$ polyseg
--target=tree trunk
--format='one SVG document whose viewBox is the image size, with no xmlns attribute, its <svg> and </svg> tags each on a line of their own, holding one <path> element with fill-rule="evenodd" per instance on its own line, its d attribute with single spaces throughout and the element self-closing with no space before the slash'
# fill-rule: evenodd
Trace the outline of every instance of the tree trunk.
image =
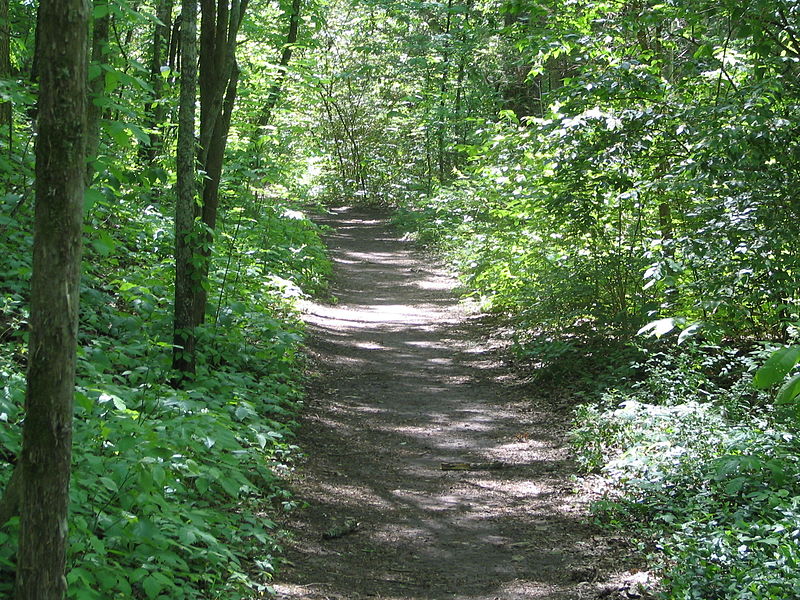
<svg viewBox="0 0 800 600">
<path fill-rule="evenodd" d="M 102 100 L 105 93 L 105 80 L 104 71 L 100 68 L 105 62 L 105 57 L 108 52 L 110 17 L 111 13 L 107 12 L 94 19 L 92 35 L 91 64 L 99 69 L 89 82 L 88 87 L 89 93 L 87 115 L 86 153 L 87 157 L 86 181 L 88 186 L 96 170 L 94 162 L 97 156 L 100 138 L 100 122 L 102 114 Z M 107 0 L 96 0 L 94 7 L 107 6 Z"/>
<path fill-rule="evenodd" d="M 216 122 L 216 127 L 210 142 L 211 147 L 206 158 L 206 178 L 202 196 L 202 221 L 207 230 L 215 231 L 219 202 L 219 189 L 224 161 L 224 155 L 237 92 L 239 69 L 234 66 L 226 94 L 222 115 Z M 207 304 L 208 293 L 206 288 L 201 286 L 195 299 L 193 322 L 197 325 L 204 323 Z M 204 258 L 201 267 L 204 271 L 200 275 L 207 279 L 211 252 L 212 238 L 205 233 L 207 244 L 202 247 L 200 251 Z"/>
<path fill-rule="evenodd" d="M 239 0 L 232 0 L 229 7 L 228 0 L 220 0 L 215 4 L 215 0 L 201 0 L 202 17 L 200 39 L 199 85 L 200 89 L 200 164 L 205 165 L 216 126 L 217 119 L 221 118 L 225 93 L 232 73 L 235 56 L 235 47 L 242 11 L 245 7 L 246 0 L 240 5 Z"/>
<path fill-rule="evenodd" d="M 464 85 L 467 73 L 468 58 L 472 55 L 467 50 L 467 34 L 469 27 L 469 21 L 472 9 L 473 1 L 469 0 L 466 6 L 466 12 L 461 27 L 459 55 L 456 85 L 456 91 L 453 114 L 453 137 L 456 143 L 466 144 L 466 138 L 468 129 L 468 125 L 466 121 L 462 116 L 462 106 L 466 91 Z M 450 164 L 455 167 L 460 167 L 463 160 L 458 151 L 453 148 L 451 151 Z"/>
<path fill-rule="evenodd" d="M 175 278 L 174 337 L 173 367 L 183 375 L 194 373 L 196 368 L 195 347 L 195 336 L 192 312 L 197 290 L 200 286 L 193 260 L 197 244 L 194 224 L 196 211 L 195 194 L 196 190 L 195 109 L 197 86 L 197 47 L 196 42 L 197 0 L 183 0 L 181 20 L 181 64 L 177 156 L 177 193 L 175 219 L 175 237 L 176 241 L 175 258 L 176 265 Z"/>
<path fill-rule="evenodd" d="M 286 39 L 279 62 L 278 72 L 259 116 L 257 123 L 256 138 L 260 132 L 260 130 L 268 125 L 274 108 L 280 95 L 281 90 L 288 71 L 288 67 L 298 35 L 300 16 L 301 0 L 293 0 L 291 10 L 289 17 L 289 24 Z"/>
<path fill-rule="evenodd" d="M 39 72 L 38 129 L 36 148 L 36 195 L 28 373 L 22 446 L 19 462 L 22 468 L 20 530 L 16 583 L 16 600 L 62 600 L 66 592 L 65 569 L 78 315 L 85 165 L 88 5 L 82 0 L 41 0 L 37 49 Z"/>
<path fill-rule="evenodd" d="M 10 35 L 9 10 L 9 4 L 8 0 L 0 0 L 0 79 L 9 79 L 11 74 L 10 51 Z M 12 111 L 12 107 L 10 102 L 0 102 L 0 128 L 11 125 Z"/>
<path fill-rule="evenodd" d="M 156 7 L 156 16 L 159 22 L 154 25 L 150 67 L 150 77 L 153 94 L 147 111 L 148 115 L 146 126 L 150 133 L 150 144 L 144 149 L 143 157 L 146 161 L 153 162 L 161 150 L 163 134 L 162 130 L 167 116 L 167 110 L 163 100 L 164 77 L 161 70 L 169 62 L 170 46 L 170 40 L 173 6 L 173 0 L 158 0 Z"/>
<path fill-rule="evenodd" d="M 177 15 L 174 21 L 170 38 L 168 62 L 168 67 L 170 68 L 171 74 L 180 71 L 180 42 L 182 37 L 181 34 L 181 15 Z"/>
<path fill-rule="evenodd" d="M 448 83 L 450 68 L 450 61 L 451 43 L 450 36 L 452 17 L 452 10 L 453 0 L 448 0 L 446 22 L 444 34 L 447 46 L 444 52 L 443 61 L 443 69 L 441 78 L 439 94 L 440 94 L 439 103 L 437 139 L 437 150 L 439 182 L 443 184 L 448 177 L 447 174 L 445 144 L 446 96 L 448 92 Z"/>
<path fill-rule="evenodd" d="M 202 18 L 200 63 L 200 131 L 199 164 L 206 176 L 203 184 L 201 214 L 204 227 L 200 234 L 197 248 L 199 281 L 207 283 L 213 246 L 213 231 L 215 227 L 218 203 L 218 193 L 228 132 L 237 90 L 238 74 L 235 64 L 236 40 L 243 15 L 247 5 L 247 0 L 231 0 L 230 7 L 227 0 L 219 0 L 216 8 L 213 0 L 201 0 Z M 192 322 L 196 327 L 204 322 L 207 303 L 207 291 L 202 287 L 194 297 Z"/>
</svg>

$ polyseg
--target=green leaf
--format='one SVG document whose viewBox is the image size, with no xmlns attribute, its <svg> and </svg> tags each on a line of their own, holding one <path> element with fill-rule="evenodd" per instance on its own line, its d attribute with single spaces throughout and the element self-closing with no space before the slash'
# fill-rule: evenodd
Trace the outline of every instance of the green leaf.
<svg viewBox="0 0 800 600">
<path fill-rule="evenodd" d="M 84 213 L 87 214 L 97 202 L 100 202 L 104 200 L 103 194 L 99 191 L 95 189 L 91 188 L 86 188 L 84 194 Z"/>
<path fill-rule="evenodd" d="M 95 585 L 95 578 L 92 572 L 86 569 L 79 567 L 75 567 L 70 570 L 67 575 L 67 582 L 71 585 L 81 583 L 88 587 Z"/>
<path fill-rule="evenodd" d="M 682 330 L 678 337 L 678 343 L 679 345 L 688 339 L 692 337 L 702 328 L 703 324 L 699 322 L 693 324 L 686 328 Z"/>
<path fill-rule="evenodd" d="M 117 244 L 113 237 L 107 232 L 102 230 L 98 232 L 98 238 L 92 241 L 91 243 L 94 249 L 102 256 L 109 256 L 116 248 Z"/>
<path fill-rule="evenodd" d="M 120 77 L 120 72 L 112 69 L 108 69 L 105 74 L 105 91 L 107 95 L 114 91 L 119 83 Z"/>
<path fill-rule="evenodd" d="M 152 600 L 156 598 L 159 594 L 162 588 L 162 585 L 160 581 L 152 575 L 148 575 L 142 582 L 143 587 L 148 598 Z"/>
<path fill-rule="evenodd" d="M 127 409 L 127 407 L 122 399 L 115 395 L 106 393 L 105 392 L 100 395 L 98 400 L 100 403 L 104 403 L 110 401 L 113 403 L 114 407 L 118 410 L 123 411 Z"/>
<path fill-rule="evenodd" d="M 76 390 L 75 397 L 75 401 L 76 405 L 82 408 L 88 412 L 92 410 L 94 406 L 94 402 L 84 393 Z"/>
<path fill-rule="evenodd" d="M 774 352 L 760 369 L 756 373 L 753 382 L 754 386 L 759 389 L 765 389 L 780 381 L 787 375 L 800 359 L 800 347 L 794 346 L 786 346 Z"/>
<path fill-rule="evenodd" d="M 796 374 L 783 384 L 776 395 L 775 402 L 778 405 L 785 405 L 793 402 L 800 393 L 800 374 Z"/>
<path fill-rule="evenodd" d="M 123 147 L 127 147 L 131 146 L 132 136 L 127 125 L 124 123 L 117 121 L 110 121 L 104 124 L 104 127 L 117 145 Z"/>
<path fill-rule="evenodd" d="M 223 488 L 231 497 L 236 498 L 238 497 L 240 490 L 240 484 L 232 479 L 226 478 L 220 478 L 219 482 Z"/>
<path fill-rule="evenodd" d="M 724 490 L 727 495 L 734 496 L 738 494 L 742 489 L 744 485 L 748 478 L 742 477 L 738 477 L 731 480 L 725 485 Z"/>
<path fill-rule="evenodd" d="M 89 64 L 88 71 L 87 80 L 90 81 L 94 80 L 97 77 L 101 75 L 102 71 L 100 65 L 94 64 Z"/>
<path fill-rule="evenodd" d="M 104 590 L 109 591 L 113 590 L 117 585 L 118 579 L 114 574 L 105 572 L 99 569 L 96 573 L 99 582 L 101 586 Z"/>
<path fill-rule="evenodd" d="M 92 19 L 99 19 L 109 15 L 110 11 L 110 6 L 107 4 L 95 4 L 93 8 L 92 15 Z"/>
<path fill-rule="evenodd" d="M 129 124 L 127 127 L 136 139 L 138 142 L 146 144 L 150 144 L 150 137 L 142 128 L 137 125 L 133 124 Z"/>
<path fill-rule="evenodd" d="M 118 485 L 113 480 L 108 477 L 100 477 L 99 480 L 106 488 L 115 493 L 119 491 Z"/>
<path fill-rule="evenodd" d="M 697 48 L 697 49 L 694 53 L 693 57 L 696 59 L 713 55 L 713 47 L 709 44 L 703 44 Z"/>
<path fill-rule="evenodd" d="M 157 485 L 162 486 L 164 483 L 166 476 L 165 470 L 162 466 L 158 465 L 154 465 L 151 471 L 151 473 L 153 480 Z"/>
<path fill-rule="evenodd" d="M 250 416 L 253 412 L 248 406 L 244 405 L 239 405 L 235 410 L 234 414 L 237 419 L 241 421 L 245 419 Z"/>
</svg>

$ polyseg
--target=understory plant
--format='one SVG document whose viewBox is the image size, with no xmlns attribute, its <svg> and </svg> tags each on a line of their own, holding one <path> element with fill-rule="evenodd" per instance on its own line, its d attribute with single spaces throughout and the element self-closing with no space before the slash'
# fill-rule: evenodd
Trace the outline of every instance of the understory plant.
<svg viewBox="0 0 800 600">
<path fill-rule="evenodd" d="M 800 442 L 794 424 L 779 417 L 770 404 L 770 396 L 751 387 L 753 364 L 763 359 L 764 351 L 730 360 L 740 376 L 733 385 L 722 385 L 730 376 L 709 368 L 714 361 L 689 351 L 677 370 L 674 356 L 662 355 L 648 362 L 648 376 L 635 386 L 606 393 L 598 402 L 578 406 L 571 440 L 579 465 L 586 471 L 598 473 L 609 483 L 610 491 L 594 504 L 595 515 L 603 525 L 637 531 L 641 538 L 651 540 L 652 559 L 663 577 L 662 597 L 685 600 L 773 600 L 796 597 L 800 591 L 798 540 L 800 536 Z M 671 368 L 668 372 L 661 368 L 666 362 Z"/>
<path fill-rule="evenodd" d="M 266 592 L 274 569 L 282 535 L 275 523 L 276 514 L 295 506 L 281 479 L 291 470 L 297 448 L 293 442 L 294 417 L 301 402 L 303 360 L 299 348 L 303 335 L 296 300 L 310 292 L 323 290 L 330 266 L 316 227 L 293 205 L 276 203 L 231 210 L 220 229 L 211 275 L 211 309 L 198 333 L 199 362 L 196 376 L 178 390 L 171 384 L 172 227 L 168 215 L 156 204 L 135 208 L 132 203 L 114 205 L 101 195 L 90 209 L 87 230 L 87 258 L 83 284 L 75 416 L 67 578 L 70 598 L 77 600 L 246 598 Z M 30 215 L 25 205 L 2 224 L 9 234 L 2 237 L 0 335 L 0 490 L 5 486 L 19 451 L 24 398 L 27 327 L 27 279 L 30 273 L 29 256 L 11 245 L 30 242 L 22 232 Z M 0 595 L 12 594 L 18 522 L 15 518 L 0 528 Z"/>
</svg>

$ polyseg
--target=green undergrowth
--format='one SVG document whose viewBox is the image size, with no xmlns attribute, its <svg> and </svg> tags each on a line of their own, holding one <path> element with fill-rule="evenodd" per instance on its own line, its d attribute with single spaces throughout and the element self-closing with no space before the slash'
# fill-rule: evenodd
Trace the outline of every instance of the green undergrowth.
<svg viewBox="0 0 800 600">
<path fill-rule="evenodd" d="M 297 452 L 293 440 L 294 417 L 301 402 L 302 356 L 298 348 L 304 334 L 294 301 L 306 293 L 322 291 L 330 267 L 316 227 L 304 215 L 284 204 L 230 210 L 217 235 L 211 276 L 209 317 L 198 335 L 199 361 L 197 377 L 180 390 L 171 388 L 172 227 L 169 207 L 116 202 L 110 195 L 98 195 L 87 217 L 75 422 L 68 567 L 69 597 L 78 600 L 138 599 L 169 600 L 253 597 L 267 589 L 282 539 L 274 515 L 295 505 L 282 482 Z M 30 274 L 30 208 L 24 205 L 1 213 L 0 283 L 0 489 L 5 486 L 20 446 L 27 340 L 27 284 Z M 18 519 L 0 528 L 0 597 L 12 593 Z"/>
<path fill-rule="evenodd" d="M 475 144 L 463 147 L 468 163 L 449 183 L 406 202 L 394 220 L 417 241 L 441 253 L 459 272 L 465 293 L 477 299 L 483 309 L 503 316 L 513 327 L 518 368 L 561 398 L 563 406 L 576 411 L 572 435 L 578 464 L 604 478 L 611 492 L 596 507 L 598 521 L 650 541 L 653 562 L 663 577 L 663 598 L 682 600 L 774 600 L 800 597 L 800 464 L 799 415 L 775 404 L 796 404 L 800 378 L 776 381 L 796 370 L 800 350 L 790 350 L 791 363 L 768 385 L 782 390 L 757 391 L 752 376 L 770 353 L 754 339 L 785 343 L 797 334 L 796 280 L 775 274 L 793 273 L 797 254 L 787 249 L 780 205 L 755 202 L 777 190 L 778 177 L 754 175 L 747 162 L 760 160 L 746 144 L 734 154 L 719 155 L 719 132 L 698 128 L 693 158 L 670 166 L 658 135 L 642 137 L 642 131 L 668 131 L 705 106 L 699 98 L 655 116 L 662 105 L 631 111 L 613 94 L 601 101 L 592 82 L 592 98 L 583 98 L 580 86 L 564 89 L 573 96 L 553 104 L 541 117 L 516 120 L 512 114 L 485 128 Z M 733 105 L 718 110 L 719 123 L 735 122 L 746 111 Z M 777 104 L 764 109 L 771 119 L 797 107 Z M 784 131 L 775 127 L 768 145 L 778 153 Z M 641 334 L 667 338 L 672 345 L 667 348 Z"/>
<path fill-rule="evenodd" d="M 562 245 L 569 233 L 541 231 L 541 220 L 528 221 L 514 205 L 505 210 L 485 205 L 495 194 L 491 182 L 474 180 L 399 212 L 395 221 L 422 243 L 438 250 L 460 271 L 467 292 L 479 298 L 486 309 L 503 314 L 515 330 L 517 365 L 574 415 L 570 436 L 577 464 L 586 473 L 603 479 L 604 495 L 592 505 L 596 522 L 638 541 L 645 560 L 662 579 L 657 594 L 666 600 L 783 600 L 800 596 L 800 415 L 795 408 L 775 407 L 775 389 L 761 391 L 753 385 L 754 372 L 768 360 L 768 346 L 750 342 L 690 341 L 682 335 L 680 345 L 636 336 L 631 326 L 639 326 L 650 311 L 645 297 L 630 293 L 639 285 L 629 280 L 626 293 L 631 301 L 628 317 L 611 309 L 618 271 L 600 260 L 597 272 L 584 261 L 603 256 L 603 250 L 578 237 Z M 771 379 L 786 387 L 780 375 L 790 370 L 790 363 Z M 642 265 L 628 265 L 634 271 L 644 272 Z M 528 227 L 540 229 L 526 238 Z"/>
<path fill-rule="evenodd" d="M 655 354 L 642 365 L 646 376 L 633 385 L 607 391 L 598 401 L 577 407 L 572 440 L 578 462 L 585 471 L 597 473 L 605 479 L 611 491 L 593 505 L 598 522 L 650 541 L 651 561 L 663 577 L 661 597 L 684 600 L 773 600 L 800 597 L 800 458 L 800 445 L 796 417 L 775 412 L 768 395 L 752 388 L 752 371 L 765 360 L 763 349 L 746 353 L 706 346 L 693 348 L 682 353 Z"/>
</svg>

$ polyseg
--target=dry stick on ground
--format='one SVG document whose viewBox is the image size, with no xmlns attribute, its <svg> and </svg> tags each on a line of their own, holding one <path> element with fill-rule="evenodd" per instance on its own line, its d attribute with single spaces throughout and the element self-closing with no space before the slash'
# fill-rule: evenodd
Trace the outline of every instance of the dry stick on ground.
<svg viewBox="0 0 800 600">
<path fill-rule="evenodd" d="M 477 462 L 441 462 L 441 470 L 446 471 L 466 471 L 489 470 L 499 470 L 511 466 L 502 462 L 497 461 L 493 462 L 485 462 L 481 463 Z"/>
</svg>

